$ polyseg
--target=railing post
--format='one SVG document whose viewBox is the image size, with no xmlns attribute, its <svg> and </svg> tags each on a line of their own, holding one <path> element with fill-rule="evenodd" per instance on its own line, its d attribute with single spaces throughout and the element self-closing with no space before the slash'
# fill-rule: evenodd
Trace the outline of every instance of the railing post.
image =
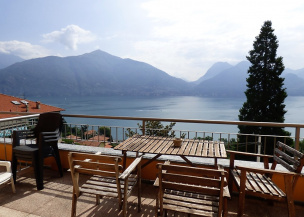
<svg viewBox="0 0 304 217">
<path fill-rule="evenodd" d="M 145 135 L 145 120 L 143 120 L 142 125 L 142 135 Z"/>
<path fill-rule="evenodd" d="M 300 127 L 296 127 L 295 130 L 295 149 L 299 151 L 300 150 L 299 146 L 300 134 Z"/>
<path fill-rule="evenodd" d="M 258 139 L 258 152 L 256 153 L 261 154 L 261 136 L 259 136 Z M 257 157 L 257 162 L 260 162 L 260 157 Z"/>
</svg>

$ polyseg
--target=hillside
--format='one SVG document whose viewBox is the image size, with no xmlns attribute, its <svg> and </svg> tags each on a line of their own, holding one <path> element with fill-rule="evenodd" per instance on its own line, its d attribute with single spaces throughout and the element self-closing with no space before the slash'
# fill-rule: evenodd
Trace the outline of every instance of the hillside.
<svg viewBox="0 0 304 217">
<path fill-rule="evenodd" d="M 79 95 L 85 96 L 86 95 L 180 95 L 185 93 L 191 85 L 181 79 L 175 78 L 160 70 L 148 64 L 128 59 L 119 58 L 99 50 L 90 53 L 78 56 L 68 57 L 63 58 L 54 56 L 29 60 L 14 64 L 4 69 L 0 70 L 0 74 L 3 78 L 0 82 L 0 92 L 5 94 L 16 95 L 38 96 Z"/>
<path fill-rule="evenodd" d="M 15 63 L 24 61 L 25 60 L 17 56 L 9 54 L 1 53 L 0 51 L 0 69 L 5 68 Z"/>
<path fill-rule="evenodd" d="M 198 84 L 199 84 L 204 81 L 216 76 L 217 75 L 223 72 L 223 71 L 233 67 L 233 66 L 225 62 L 218 62 L 214 64 L 207 70 L 207 71 L 204 76 L 203 76 L 193 83 Z"/>
<path fill-rule="evenodd" d="M 193 91 L 195 95 L 203 96 L 220 97 L 240 97 L 244 96 L 244 92 L 246 88 L 246 83 L 247 71 L 249 66 L 249 62 L 244 61 L 234 66 L 228 67 L 223 71 L 208 79 L 204 80 L 195 87 Z"/>
</svg>

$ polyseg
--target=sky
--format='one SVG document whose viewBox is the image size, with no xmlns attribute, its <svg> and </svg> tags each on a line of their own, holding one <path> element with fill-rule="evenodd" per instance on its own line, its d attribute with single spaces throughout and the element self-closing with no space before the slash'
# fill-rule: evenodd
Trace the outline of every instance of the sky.
<svg viewBox="0 0 304 217">
<path fill-rule="evenodd" d="M 0 52 L 4 53 L 13 54 L 25 59 L 37 58 L 54 55 L 63 57 L 68 56 L 75 56 L 94 51 L 99 49 L 115 56 L 145 62 L 173 76 L 189 81 L 198 80 L 215 62 L 226 62 L 233 65 L 245 60 L 248 53 L 253 47 L 253 43 L 265 21 L 271 20 L 274 33 L 279 41 L 278 56 L 282 56 L 285 67 L 296 70 L 304 68 L 304 0 L 298 0 L 245 0 L 113 0 L 19 0 L 0 0 Z"/>
</svg>

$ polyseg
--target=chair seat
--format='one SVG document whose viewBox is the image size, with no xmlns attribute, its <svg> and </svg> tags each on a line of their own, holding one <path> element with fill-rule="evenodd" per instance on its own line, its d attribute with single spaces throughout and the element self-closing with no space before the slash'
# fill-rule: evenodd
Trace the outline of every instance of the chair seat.
<svg viewBox="0 0 304 217">
<path fill-rule="evenodd" d="M 117 185 L 115 177 L 107 177 L 94 175 L 83 184 L 80 188 L 81 192 L 91 194 L 103 196 L 116 197 L 118 197 Z M 128 186 L 128 194 L 132 189 L 137 181 L 137 176 L 132 174 L 129 179 Z M 124 189 L 124 185 L 122 184 L 121 183 L 122 197 L 123 195 Z"/>
<path fill-rule="evenodd" d="M 197 215 L 210 216 L 217 216 L 219 203 L 219 197 L 213 196 L 194 193 L 190 192 L 180 191 L 165 189 L 163 197 L 163 208 L 166 210 L 171 210 L 185 213 L 189 213 Z"/>
<path fill-rule="evenodd" d="M 260 195 L 261 193 L 265 195 L 264 197 L 267 198 L 271 198 L 275 197 L 279 200 L 286 197 L 286 194 L 268 177 L 262 174 L 250 172 L 247 172 L 246 175 L 247 179 L 246 180 L 245 186 L 246 194 L 250 194 L 254 195 L 256 193 Z M 236 182 L 239 188 L 240 184 L 240 180 L 241 174 L 240 170 L 234 169 L 231 171 Z"/>
<path fill-rule="evenodd" d="M 14 152 L 18 153 L 19 152 L 23 152 L 21 153 L 28 152 L 26 153 L 35 152 L 39 150 L 39 149 L 37 145 L 35 144 L 31 144 L 29 145 L 25 145 L 17 146 L 13 148 Z"/>
</svg>

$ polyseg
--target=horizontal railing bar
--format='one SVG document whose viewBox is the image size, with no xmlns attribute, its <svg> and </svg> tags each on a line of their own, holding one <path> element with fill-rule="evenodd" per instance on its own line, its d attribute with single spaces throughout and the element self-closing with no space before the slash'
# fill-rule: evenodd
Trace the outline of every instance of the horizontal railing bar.
<svg viewBox="0 0 304 217">
<path fill-rule="evenodd" d="M 236 121 L 214 120 L 210 120 L 188 119 L 184 119 L 164 118 L 160 118 L 138 117 L 118 116 L 114 116 L 92 115 L 70 114 L 61 114 L 65 117 L 87 118 L 108 119 L 128 120 L 147 121 L 157 121 L 174 122 L 195 123 L 215 124 L 232 125 L 240 125 L 257 126 L 278 127 L 289 127 L 296 128 L 294 127 L 304 128 L 304 124 L 290 123 L 267 122 L 242 121 Z M 38 117 L 39 115 L 38 113 L 18 112 L 0 112 L 0 114 L 18 114 L 23 115 L 25 116 L 18 117 L 6 118 L 0 119 L 0 122 L 5 121 L 23 119 L 23 118 Z"/>
<path fill-rule="evenodd" d="M 3 122 L 12 121 L 26 119 L 30 118 L 34 118 L 39 117 L 39 114 L 30 114 L 32 115 L 27 115 L 15 117 L 3 118 L 0 119 L 0 122 Z M 5 113 L 7 112 L 0 112 L 0 114 L 17 114 L 15 113 L 9 112 Z"/>
<path fill-rule="evenodd" d="M 180 119 L 162 118 L 158 118 L 138 117 L 116 116 L 111 116 L 91 115 L 67 114 L 61 114 L 65 117 L 89 118 L 106 119 L 111 119 L 128 120 L 132 120 L 143 121 L 141 120 L 148 121 L 157 121 L 174 122 L 195 123 L 215 124 L 238 125 L 258 126 L 279 127 L 297 127 L 304 128 L 304 124 L 288 123 L 268 122 L 263 122 L 243 121 L 234 121 L 214 120 L 208 120 L 188 119 Z"/>
</svg>

